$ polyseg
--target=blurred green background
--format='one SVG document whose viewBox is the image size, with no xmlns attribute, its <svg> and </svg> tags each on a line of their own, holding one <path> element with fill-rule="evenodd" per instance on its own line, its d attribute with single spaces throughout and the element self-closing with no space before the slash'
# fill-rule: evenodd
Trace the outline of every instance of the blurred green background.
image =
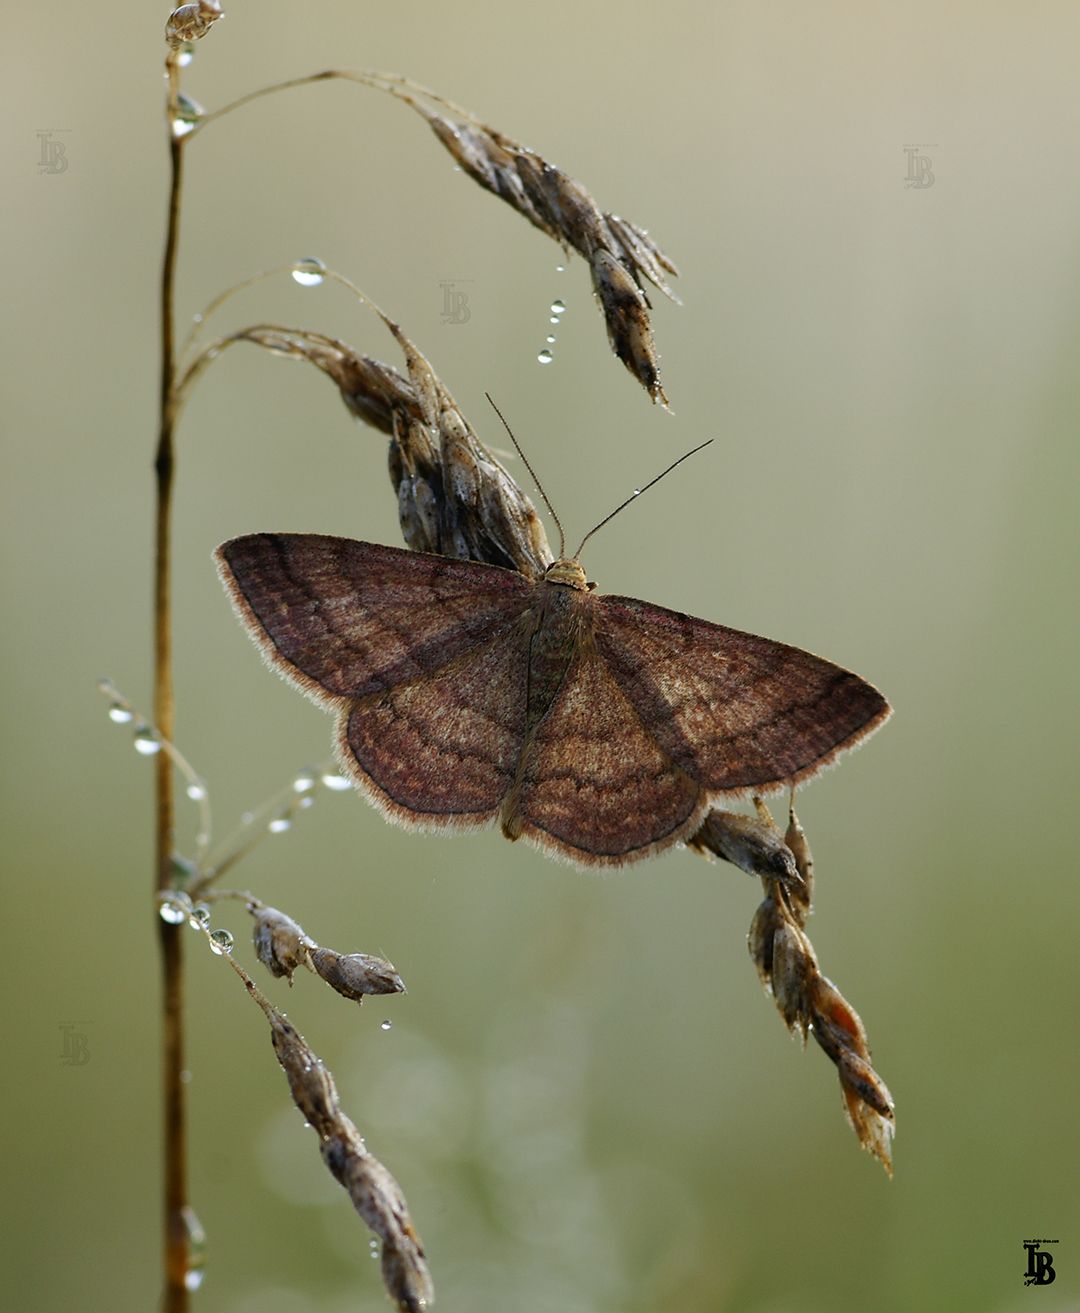
<svg viewBox="0 0 1080 1313">
<path fill-rule="evenodd" d="M 488 389 L 514 424 L 574 541 L 634 487 L 705 436 L 717 442 L 591 541 L 585 563 L 603 590 L 628 593 L 819 651 L 875 681 L 897 707 L 888 729 L 801 795 L 820 878 L 811 933 L 825 970 L 860 1011 L 899 1111 L 893 1183 L 855 1146 L 828 1060 L 789 1040 L 745 953 L 757 884 L 683 852 L 608 878 L 574 872 L 488 834 L 445 841 L 392 829 L 354 795 L 330 796 L 237 869 L 235 882 L 288 909 L 321 942 L 391 956 L 410 993 L 355 1010 L 308 977 L 268 987 L 336 1073 L 346 1107 L 406 1189 L 446 1313 L 599 1313 L 1078 1309 L 1080 1286 L 1075 835 L 1080 238 L 1076 6 L 668 3 L 655 13 L 614 4 L 290 5 L 233 3 L 186 75 L 185 90 L 211 108 L 265 82 L 329 66 L 387 67 L 434 86 L 564 166 L 610 208 L 648 227 L 681 267 L 682 310 L 657 299 L 655 328 L 675 417 L 654 409 L 609 353 L 583 268 L 458 173 L 420 120 L 386 96 L 343 84 L 306 88 L 229 117 L 191 143 L 179 280 L 181 320 L 248 273 L 312 254 L 350 275 L 407 328 L 487 441 L 505 444 L 482 395 Z M 151 769 L 107 717 L 93 680 L 106 672 L 147 707 L 157 288 L 166 181 L 161 102 L 163 8 L 144 3 L 102 18 L 69 6 L 23 7 L 6 18 L 4 415 L 4 789 L 7 1074 L 3 1084 L 6 1284 L 28 1309 L 152 1309 L 158 1292 L 158 985 L 151 889 Z M 328 751 L 330 721 L 267 672 L 232 618 L 209 561 L 216 542 L 252 529 L 311 530 L 398 542 L 382 438 L 350 421 L 331 387 L 312 370 L 236 349 L 207 374 L 179 431 L 175 579 L 179 743 L 209 780 L 220 829 Z M 229 972 L 190 936 L 192 1198 L 210 1238 L 210 1267 L 196 1306 L 210 1313 L 331 1313 L 385 1308 L 367 1237 L 302 1130 L 258 1015 Z M 398 359 L 380 325 L 341 292 L 278 280 L 229 304 L 222 329 L 266 318 L 338 333 L 366 352 Z M 1025 1291 L 1023 1239 L 1055 1238 L 1056 1284 Z M 568 304 L 551 365 L 536 364 L 556 296 Z M 41 132 L 65 145 L 66 171 L 41 173 Z M 468 322 L 443 321 L 445 282 L 468 296 Z M 933 186 L 908 187 L 909 144 L 930 161 Z M 85 1038 L 85 1063 L 63 1063 L 64 1027 Z M 246 961 L 246 918 L 226 910 Z"/>
</svg>

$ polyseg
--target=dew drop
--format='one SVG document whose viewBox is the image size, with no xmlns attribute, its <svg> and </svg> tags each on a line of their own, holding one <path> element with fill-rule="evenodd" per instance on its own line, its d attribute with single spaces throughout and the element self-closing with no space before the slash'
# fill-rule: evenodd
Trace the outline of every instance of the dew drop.
<svg viewBox="0 0 1080 1313">
<path fill-rule="evenodd" d="M 292 269 L 292 276 L 295 282 L 304 287 L 313 287 L 322 284 L 325 278 L 326 266 L 322 260 L 312 257 L 305 257 L 295 263 Z"/>
<path fill-rule="evenodd" d="M 291 828 L 292 822 L 290 818 L 286 816 L 280 816 L 272 819 L 269 823 L 267 827 L 270 833 L 283 833 Z"/>
<path fill-rule="evenodd" d="M 198 1290 L 202 1285 L 205 1275 L 207 1240 L 205 1230 L 191 1206 L 184 1206 L 181 1212 L 182 1220 L 188 1243 L 188 1265 L 184 1277 L 185 1288 L 190 1291 Z"/>
<path fill-rule="evenodd" d="M 177 65 L 182 68 L 190 66 L 194 60 L 195 50 L 194 44 L 189 42 L 182 45 L 177 55 L 176 60 Z"/>
<path fill-rule="evenodd" d="M 346 791 L 351 787 L 350 781 L 343 776 L 333 772 L 326 772 L 320 777 L 324 786 L 332 791 Z"/>
<path fill-rule="evenodd" d="M 565 303 L 562 300 L 558 299 L 551 303 L 550 309 L 553 316 L 560 316 L 565 313 L 566 309 Z"/>
<path fill-rule="evenodd" d="M 209 907 L 204 903 L 198 903 L 192 908 L 188 918 L 189 923 L 193 929 L 203 929 L 209 926 L 211 915 Z"/>
<path fill-rule="evenodd" d="M 295 792 L 300 794 L 308 792 L 316 787 L 316 778 L 314 772 L 305 770 L 298 773 L 292 783 L 292 787 Z"/>
<path fill-rule="evenodd" d="M 631 497 L 637 497 L 641 495 L 641 488 L 634 488 L 631 494 Z"/>
<path fill-rule="evenodd" d="M 131 722 L 134 717 L 134 712 L 127 706 L 119 702 L 113 702 L 108 709 L 108 714 L 109 718 L 113 723 L 120 724 L 126 724 Z"/>
<path fill-rule="evenodd" d="M 369 1241 L 369 1256 L 373 1259 L 378 1259 L 380 1255 L 379 1245 L 377 1240 L 373 1239 Z"/>
<path fill-rule="evenodd" d="M 548 344 L 554 344 L 556 341 L 556 336 L 553 334 L 548 334 L 545 339 Z"/>
<path fill-rule="evenodd" d="M 313 805 L 315 800 L 313 795 L 309 794 L 304 794 L 298 801 L 297 806 L 302 809 L 308 809 Z"/>
<path fill-rule="evenodd" d="M 204 108 L 195 101 L 181 93 L 177 98 L 177 112 L 172 121 L 171 127 L 174 138 L 182 138 L 194 131 L 205 114 Z"/>
<path fill-rule="evenodd" d="M 145 756 L 153 756 L 160 752 L 162 744 L 157 734 L 149 725 L 142 723 L 136 728 L 134 736 L 134 747 L 137 752 Z"/>
<path fill-rule="evenodd" d="M 183 923 L 189 916 L 192 910 L 191 901 L 187 894 L 180 891 L 171 891 L 160 895 L 158 900 L 161 919 L 169 924 L 178 925 Z"/>
<path fill-rule="evenodd" d="M 207 796 L 207 789 L 204 783 L 200 781 L 196 781 L 189 784 L 186 789 L 186 793 L 188 798 L 194 801 L 204 800 Z"/>
<path fill-rule="evenodd" d="M 550 316 L 549 323 L 557 325 L 561 323 L 561 320 L 559 316 Z"/>
<path fill-rule="evenodd" d="M 567 267 L 563 264 L 560 263 L 555 265 L 555 271 L 558 273 L 564 273 Z"/>
<path fill-rule="evenodd" d="M 216 955 L 225 955 L 231 953 L 234 942 L 234 937 L 230 931 L 218 928 L 210 932 L 210 948 Z"/>
<path fill-rule="evenodd" d="M 392 1027 L 392 1021 L 388 1019 L 384 1019 L 380 1024 L 380 1029 L 384 1031 L 389 1031 Z"/>
<path fill-rule="evenodd" d="M 537 361 L 543 365 L 553 362 L 553 354 L 550 349 L 545 348 L 540 351 L 537 356 Z"/>
</svg>

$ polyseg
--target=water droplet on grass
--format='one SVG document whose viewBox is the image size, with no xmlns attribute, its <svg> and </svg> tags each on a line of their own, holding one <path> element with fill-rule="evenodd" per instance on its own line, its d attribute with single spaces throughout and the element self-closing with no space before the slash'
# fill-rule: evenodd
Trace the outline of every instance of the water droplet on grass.
<svg viewBox="0 0 1080 1313">
<path fill-rule="evenodd" d="M 231 953 L 234 942 L 234 937 L 231 932 L 225 929 L 216 929 L 210 933 L 210 948 L 216 955 L 225 955 Z"/>
<path fill-rule="evenodd" d="M 186 893 L 176 890 L 169 890 L 158 896 L 159 914 L 164 921 L 169 924 L 181 924 L 188 918 L 192 911 L 192 904 L 190 898 Z"/>
<path fill-rule="evenodd" d="M 295 282 L 304 287 L 314 287 L 322 284 L 325 278 L 326 266 L 321 260 L 313 257 L 306 257 L 296 262 L 292 269 L 292 276 Z"/>
<path fill-rule="evenodd" d="M 144 723 L 136 728 L 133 741 L 135 749 L 140 755 L 151 756 L 160 752 L 162 744 L 155 730 Z"/>
</svg>

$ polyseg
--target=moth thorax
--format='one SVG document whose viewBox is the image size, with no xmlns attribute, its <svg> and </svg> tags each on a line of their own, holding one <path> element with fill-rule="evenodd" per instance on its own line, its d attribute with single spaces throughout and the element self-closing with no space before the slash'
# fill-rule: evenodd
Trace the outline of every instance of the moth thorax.
<svg viewBox="0 0 1080 1313">
<path fill-rule="evenodd" d="M 579 562 L 573 558 L 561 558 L 548 567 L 545 573 L 545 580 L 550 583 L 567 586 L 580 591 L 587 591 L 588 586 L 585 573 Z"/>
</svg>

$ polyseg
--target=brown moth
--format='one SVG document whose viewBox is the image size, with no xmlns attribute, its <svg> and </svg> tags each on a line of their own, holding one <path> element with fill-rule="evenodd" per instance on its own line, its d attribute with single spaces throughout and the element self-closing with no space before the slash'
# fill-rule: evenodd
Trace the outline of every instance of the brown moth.
<svg viewBox="0 0 1080 1313">
<path fill-rule="evenodd" d="M 499 819 L 503 833 L 583 866 L 616 867 L 652 856 L 692 836 L 710 810 L 745 796 L 771 793 L 811 778 L 878 728 L 892 712 L 885 698 L 862 678 L 804 651 L 630 598 L 596 594 L 577 558 L 559 558 L 535 583 L 512 569 L 315 534 L 255 534 L 228 541 L 215 552 L 220 574 L 241 620 L 274 670 L 336 716 L 336 751 L 342 770 L 389 819 L 415 829 L 473 829 Z"/>
</svg>

